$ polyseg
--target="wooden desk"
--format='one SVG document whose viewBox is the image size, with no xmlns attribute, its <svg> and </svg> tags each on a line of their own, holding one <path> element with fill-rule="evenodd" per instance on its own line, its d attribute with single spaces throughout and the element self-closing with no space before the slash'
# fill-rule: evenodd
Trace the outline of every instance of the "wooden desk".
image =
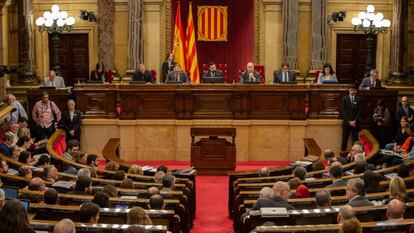
<svg viewBox="0 0 414 233">
<path fill-rule="evenodd" d="M 237 84 L 210 84 L 188 85 L 159 84 L 147 85 L 137 85 L 123 84 L 119 85 L 101 84 L 76 84 L 74 90 L 76 94 L 79 109 L 83 112 L 85 118 L 116 118 L 116 103 L 120 105 L 120 114 L 119 119 L 272 119 L 285 119 L 296 120 L 341 118 L 341 98 L 348 93 L 347 89 L 348 85 L 296 85 L 262 84 L 247 85 Z M 366 127 L 370 126 L 373 110 L 378 99 L 383 99 L 390 112 L 391 116 L 394 116 L 397 102 L 398 91 L 387 89 L 383 90 L 366 90 L 358 91 L 358 95 L 362 97 L 363 107 L 361 114 L 361 126 Z M 308 113 L 305 105 L 309 106 Z"/>
<path fill-rule="evenodd" d="M 235 142 L 236 132 L 236 128 L 191 128 L 192 145 L 191 146 L 191 165 L 194 166 L 199 174 L 222 175 L 226 174 L 229 171 L 233 171 L 236 166 L 236 147 Z M 224 138 L 218 138 L 218 136 L 227 136 L 232 138 L 231 143 Z M 203 137 L 198 141 L 194 141 L 197 136 Z M 204 137 L 208 136 L 208 138 Z"/>
</svg>

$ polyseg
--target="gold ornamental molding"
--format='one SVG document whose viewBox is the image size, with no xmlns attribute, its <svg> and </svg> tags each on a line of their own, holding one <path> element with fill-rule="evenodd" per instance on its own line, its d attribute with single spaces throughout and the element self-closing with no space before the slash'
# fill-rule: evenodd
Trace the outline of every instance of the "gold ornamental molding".
<svg viewBox="0 0 414 233">
<path fill-rule="evenodd" d="M 172 51 L 171 46 L 171 7 L 171 0 L 164 0 L 165 12 L 165 19 L 166 17 L 165 24 L 165 38 L 166 40 L 165 51 L 164 55 Z M 164 60 L 164 57 L 163 58 Z"/>
</svg>

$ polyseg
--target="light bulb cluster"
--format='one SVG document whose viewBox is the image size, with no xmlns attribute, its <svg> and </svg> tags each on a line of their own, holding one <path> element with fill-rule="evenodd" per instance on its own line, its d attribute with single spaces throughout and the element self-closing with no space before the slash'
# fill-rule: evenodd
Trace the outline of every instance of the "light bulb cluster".
<svg viewBox="0 0 414 233">
<path fill-rule="evenodd" d="M 352 24 L 354 25 L 354 29 L 355 31 L 359 31 L 361 30 L 368 34 L 370 34 L 387 33 L 388 29 L 391 25 L 391 21 L 387 19 L 384 19 L 384 14 L 380 12 L 376 13 L 375 12 L 375 8 L 372 4 L 367 6 L 367 11 L 365 12 L 360 12 L 357 17 L 352 18 Z"/>
<path fill-rule="evenodd" d="M 68 13 L 65 11 L 60 11 L 60 10 L 59 6 L 55 4 L 51 6 L 51 11 L 45 11 L 42 16 L 37 18 L 35 22 L 36 26 L 37 25 L 40 32 L 46 31 L 49 33 L 61 33 L 65 30 L 67 31 L 71 31 L 75 22 L 75 18 L 73 17 L 68 17 Z"/>
</svg>

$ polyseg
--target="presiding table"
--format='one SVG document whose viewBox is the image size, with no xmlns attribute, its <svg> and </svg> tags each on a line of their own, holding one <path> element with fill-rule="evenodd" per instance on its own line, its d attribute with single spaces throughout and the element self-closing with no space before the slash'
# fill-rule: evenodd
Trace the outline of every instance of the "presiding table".
<svg viewBox="0 0 414 233">
<path fill-rule="evenodd" d="M 341 117 L 341 98 L 348 93 L 347 89 L 350 85 L 340 84 L 326 85 L 304 84 L 244 84 L 199 84 L 195 85 L 185 84 L 121 84 L 117 85 L 107 84 L 76 84 L 74 90 L 77 101 L 77 106 L 83 113 L 85 118 L 118 118 L 122 120 L 141 119 L 224 119 L 242 120 L 257 119 L 276 120 L 336 119 Z M 378 100 L 382 99 L 390 110 L 391 116 L 395 115 L 397 105 L 398 91 L 383 89 L 375 90 L 364 90 L 358 91 L 358 95 L 362 97 L 361 127 L 369 127 L 372 121 L 372 114 Z"/>
</svg>

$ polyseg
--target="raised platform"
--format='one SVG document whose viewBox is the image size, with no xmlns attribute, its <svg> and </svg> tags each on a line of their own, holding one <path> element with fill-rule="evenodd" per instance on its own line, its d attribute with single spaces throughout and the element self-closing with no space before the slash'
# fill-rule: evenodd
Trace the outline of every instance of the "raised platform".
<svg viewBox="0 0 414 233">
<path fill-rule="evenodd" d="M 329 148 L 334 150 L 340 148 L 342 129 L 342 120 L 336 119 L 280 120 L 128 120 L 106 119 L 84 119 L 82 127 L 82 150 L 100 155 L 105 144 L 109 138 L 120 138 L 120 152 L 121 158 L 127 161 L 148 160 L 167 160 L 190 161 L 191 143 L 190 128 L 195 127 L 235 127 L 237 131 L 236 144 L 236 161 L 296 161 L 304 156 L 304 150 L 303 138 L 314 138 L 322 150 Z"/>
</svg>

